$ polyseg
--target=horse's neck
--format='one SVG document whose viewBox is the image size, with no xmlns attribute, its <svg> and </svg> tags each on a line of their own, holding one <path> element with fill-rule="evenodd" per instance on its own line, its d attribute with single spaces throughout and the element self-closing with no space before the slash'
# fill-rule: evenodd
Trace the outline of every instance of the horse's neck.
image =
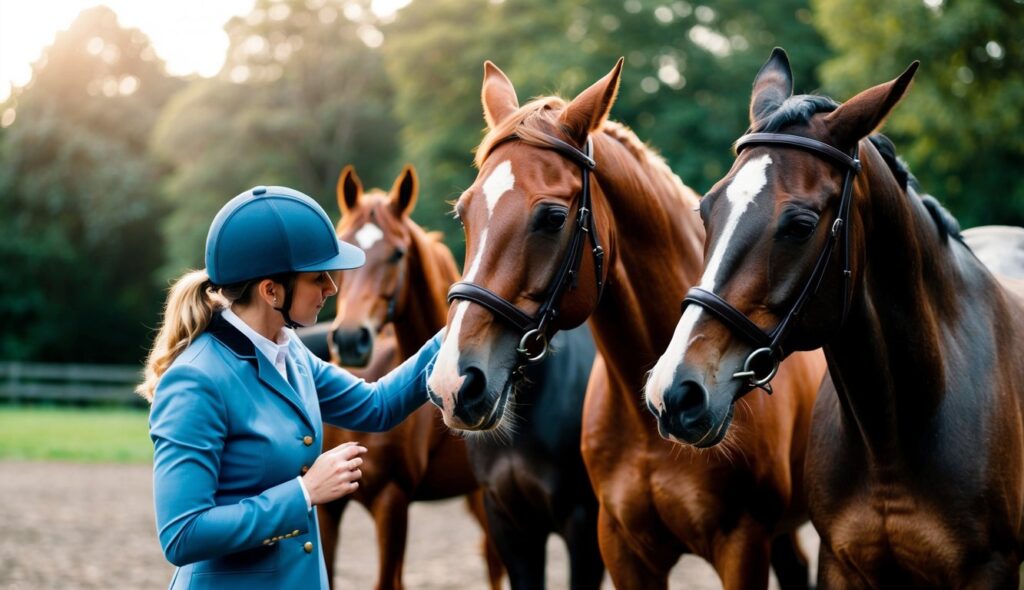
<svg viewBox="0 0 1024 590">
<path fill-rule="evenodd" d="M 432 240 L 417 226 L 413 230 L 413 238 L 408 255 L 407 283 L 404 287 L 407 291 L 405 307 L 401 316 L 395 323 L 396 334 L 400 349 L 404 355 L 410 355 L 446 324 L 448 307 L 446 296 L 448 288 L 459 277 L 450 254 L 447 250 L 435 246 Z"/>
<path fill-rule="evenodd" d="M 981 294 L 970 294 L 988 276 L 952 238 L 945 242 L 919 199 L 900 190 L 877 157 L 866 159 L 858 196 L 855 201 L 864 243 L 863 268 L 845 325 L 825 348 L 831 375 L 842 403 L 845 421 L 861 435 L 870 453 L 882 462 L 906 459 L 899 449 L 915 445 L 921 436 L 927 436 L 936 412 L 950 389 L 949 375 L 965 371 L 963 350 L 954 350 L 972 341 L 971 334 L 982 328 L 964 312 L 965 300 L 981 305 Z"/>
<path fill-rule="evenodd" d="M 646 372 L 652 368 L 670 341 L 678 317 L 681 301 L 687 289 L 697 282 L 702 265 L 704 230 L 695 211 L 698 196 L 664 171 L 647 169 L 648 164 L 636 164 L 636 159 L 616 139 L 603 137 L 597 146 L 598 167 L 594 173 L 604 198 L 595 202 L 601 222 L 609 224 L 610 235 L 608 280 L 602 299 L 591 320 L 598 346 L 606 360 L 609 372 L 623 386 L 631 404 L 637 403 Z"/>
</svg>

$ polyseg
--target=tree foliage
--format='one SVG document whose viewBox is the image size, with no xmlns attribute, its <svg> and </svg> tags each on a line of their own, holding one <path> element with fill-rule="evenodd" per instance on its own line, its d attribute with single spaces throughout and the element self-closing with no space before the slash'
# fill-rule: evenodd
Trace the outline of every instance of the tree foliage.
<svg viewBox="0 0 1024 590">
<path fill-rule="evenodd" d="M 35 67 L 32 82 L 15 93 L 0 110 L 15 113 L 14 123 L 0 131 L 0 247 L 0 266 L 7 270 L 8 279 L 0 284 L 0 304 L 4 327 L 0 335 L 0 357 L 18 359 L 111 361 L 141 358 L 147 326 L 155 323 L 160 289 L 152 283 L 152 270 L 160 263 L 163 253 L 156 225 L 165 211 L 155 196 L 161 171 L 144 153 L 151 124 L 167 96 L 182 83 L 168 76 L 141 32 L 120 27 L 110 9 L 96 8 L 83 12 L 67 31 L 60 33 Z"/>
<path fill-rule="evenodd" d="M 188 268 L 201 268 L 207 228 L 217 210 L 233 196 L 255 185 L 284 185 L 301 190 L 320 200 L 328 211 L 336 211 L 334 194 L 338 174 L 345 164 L 354 163 L 368 183 L 389 184 L 400 169 L 395 157 L 398 128 L 391 115 L 391 89 L 376 52 L 363 39 L 373 40 L 373 26 L 349 17 L 360 4 L 335 1 L 316 2 L 260 0 L 248 16 L 234 19 L 226 26 L 231 41 L 227 60 L 218 78 L 195 82 L 171 100 L 153 133 L 152 147 L 155 154 L 172 169 L 163 188 L 172 210 L 164 226 L 169 252 L 163 275 L 175 277 Z"/>
<path fill-rule="evenodd" d="M 953 209 L 965 226 L 994 223 L 1024 225 L 1024 185 L 1018 171 L 1024 156 L 1024 138 L 1019 131 L 1024 120 L 1024 51 L 1024 0 L 867 0 L 853 4 L 836 0 L 814 0 L 815 21 L 837 53 L 821 70 L 828 89 L 839 99 L 845 99 L 864 88 L 892 79 L 914 60 L 922 61 L 913 86 L 886 124 L 885 131 L 895 140 L 903 155 L 926 188 Z"/>
</svg>

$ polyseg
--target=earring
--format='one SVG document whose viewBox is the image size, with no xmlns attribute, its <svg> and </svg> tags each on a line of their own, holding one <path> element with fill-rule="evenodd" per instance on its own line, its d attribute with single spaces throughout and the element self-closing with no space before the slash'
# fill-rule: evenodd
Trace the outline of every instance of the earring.
<svg viewBox="0 0 1024 590">
<path fill-rule="evenodd" d="M 278 298 L 274 297 L 273 302 L 274 305 L 276 305 L 278 300 L 276 299 Z"/>
</svg>

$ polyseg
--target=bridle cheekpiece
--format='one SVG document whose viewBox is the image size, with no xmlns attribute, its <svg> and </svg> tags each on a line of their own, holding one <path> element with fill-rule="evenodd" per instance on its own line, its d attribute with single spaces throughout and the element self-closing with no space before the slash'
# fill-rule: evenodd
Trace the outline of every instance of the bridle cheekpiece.
<svg viewBox="0 0 1024 590">
<path fill-rule="evenodd" d="M 734 378 L 744 379 L 750 388 L 759 387 L 771 394 L 770 383 L 777 373 L 780 361 L 785 355 L 783 343 L 805 304 L 818 290 L 836 243 L 841 241 L 843 245 L 843 275 L 844 285 L 842 323 L 844 323 L 848 312 L 851 277 L 849 244 L 849 216 L 852 197 L 853 177 L 862 169 L 856 145 L 851 156 L 826 143 L 801 136 L 777 133 L 749 133 L 738 139 L 734 146 L 738 155 L 744 148 L 760 145 L 777 145 L 810 151 L 843 167 L 845 172 L 840 202 L 829 236 L 800 294 L 780 323 L 770 331 L 764 331 L 745 315 L 715 293 L 700 287 L 692 287 L 687 293 L 682 304 L 683 310 L 690 303 L 703 307 L 755 347 L 745 360 L 743 370 L 733 374 Z M 759 361 L 762 356 L 767 362 Z"/>
<path fill-rule="evenodd" d="M 598 295 L 599 300 L 604 287 L 603 276 L 604 251 L 597 235 L 591 200 L 590 173 L 597 166 L 592 156 L 593 148 L 592 140 L 588 137 L 585 147 L 585 152 L 557 138 L 546 136 L 547 145 L 530 144 L 535 146 L 553 150 L 579 165 L 582 175 L 582 189 L 574 227 L 567 251 L 547 290 L 545 299 L 535 315 L 530 316 L 510 302 L 487 288 L 465 281 L 455 282 L 449 290 L 447 298 L 449 302 L 459 299 L 476 303 L 484 307 L 522 333 L 517 351 L 523 364 L 531 364 L 541 361 L 546 355 L 552 322 L 557 318 L 559 303 L 566 289 L 576 287 L 584 252 L 584 243 L 588 235 L 591 241 Z M 521 138 L 514 134 L 496 143 L 495 146 Z M 539 352 L 531 351 L 531 345 L 540 347 Z"/>
</svg>

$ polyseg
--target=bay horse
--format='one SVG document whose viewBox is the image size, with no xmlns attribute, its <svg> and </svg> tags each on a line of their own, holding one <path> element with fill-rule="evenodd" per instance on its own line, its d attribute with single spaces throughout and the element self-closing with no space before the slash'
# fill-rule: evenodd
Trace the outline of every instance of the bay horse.
<svg viewBox="0 0 1024 590">
<path fill-rule="evenodd" d="M 792 95 L 792 74 L 785 52 L 777 48 L 755 78 L 750 108 L 751 131 L 737 142 L 738 155 L 732 169 L 705 197 L 700 207 L 712 248 L 705 293 L 693 292 L 664 360 L 675 369 L 664 389 L 680 388 L 696 400 L 679 409 L 682 421 L 725 429 L 729 409 L 751 380 L 768 378 L 773 362 L 792 351 L 824 346 L 830 378 L 824 381 L 814 411 L 806 473 L 811 519 L 820 535 L 819 588 L 1017 588 L 1022 553 L 1024 498 L 1024 289 L 1019 281 L 996 279 L 958 237 L 955 221 L 937 205 L 906 186 L 870 136 L 910 87 L 918 62 L 892 81 L 865 90 L 841 105 L 823 96 Z M 753 377 L 738 375 L 756 347 L 768 349 L 752 367 Z"/>
<path fill-rule="evenodd" d="M 449 293 L 448 330 L 427 384 L 449 427 L 464 430 L 504 429 L 521 367 L 544 355 L 548 334 L 590 321 L 602 362 L 596 365 L 586 397 L 581 438 L 582 453 L 599 502 L 599 545 L 615 587 L 629 590 L 666 588 L 668 573 L 684 552 L 694 553 L 712 563 L 727 588 L 767 588 L 771 560 L 784 588 L 806 588 L 808 572 L 790 531 L 806 519 L 802 498 L 802 469 L 810 411 L 825 364 L 819 355 L 798 355 L 784 368 L 776 398 L 756 397 L 735 417 L 744 429 L 728 440 L 729 452 L 699 451 L 663 439 L 639 395 L 645 376 L 671 338 L 680 298 L 699 275 L 704 232 L 694 211 L 698 197 L 626 127 L 607 120 L 619 83 L 621 59 L 609 74 L 568 102 L 552 95 L 520 106 L 511 82 L 494 64 L 485 62 L 482 100 L 488 131 L 476 153 L 477 179 L 455 204 L 467 238 L 467 268 L 462 280 Z M 750 419 L 761 414 L 773 417 L 760 423 Z"/>
<path fill-rule="evenodd" d="M 436 286 L 457 273 L 451 253 L 433 235 L 409 230 L 403 222 L 414 205 L 419 188 L 414 169 L 405 167 L 388 195 L 378 189 L 363 195 L 362 183 L 350 165 L 339 174 L 338 201 L 342 216 L 336 228 L 340 239 L 360 245 L 367 253 L 366 266 L 339 274 L 338 309 L 327 338 L 333 361 L 349 366 L 370 365 L 354 373 L 374 381 L 412 354 L 442 326 L 446 312 L 445 286 Z M 349 500 L 355 500 L 367 508 L 375 523 L 379 558 L 377 589 L 401 588 L 410 502 L 467 496 L 467 507 L 484 532 L 483 547 L 491 589 L 500 589 L 503 572 L 500 559 L 488 533 L 482 493 L 471 469 L 464 441 L 445 429 L 434 408 L 425 404 L 391 431 L 380 433 L 359 433 L 332 427 L 325 428 L 324 449 L 355 439 L 367 448 L 357 491 L 337 501 L 317 507 L 328 577 L 332 581 L 341 518 Z M 392 318 L 401 317 L 401 322 L 390 324 Z"/>
<path fill-rule="evenodd" d="M 598 589 L 604 572 L 597 543 L 597 502 L 588 480 L 579 447 L 583 400 L 595 352 L 594 341 L 585 327 L 559 335 L 551 344 L 557 349 L 547 361 L 529 367 L 519 391 L 519 419 L 516 428 L 504 437 L 451 437 L 433 406 L 419 410 L 429 412 L 433 427 L 428 434 L 454 447 L 464 444 L 475 480 L 482 486 L 489 534 L 508 572 L 512 590 L 544 587 L 546 538 L 552 531 L 560 535 L 568 546 L 572 589 Z M 445 325 L 447 288 L 459 277 L 450 251 L 434 235 L 426 232 L 410 218 L 416 199 L 416 178 L 413 168 L 406 168 L 389 197 L 374 193 L 363 195 L 360 182 L 352 169 L 343 172 L 339 185 L 344 216 L 339 235 L 358 244 L 367 252 L 367 263 L 357 271 L 345 273 L 331 342 L 337 356 L 344 364 L 362 361 L 366 344 L 381 327 L 391 326 L 408 347 L 416 347 Z"/>
</svg>

